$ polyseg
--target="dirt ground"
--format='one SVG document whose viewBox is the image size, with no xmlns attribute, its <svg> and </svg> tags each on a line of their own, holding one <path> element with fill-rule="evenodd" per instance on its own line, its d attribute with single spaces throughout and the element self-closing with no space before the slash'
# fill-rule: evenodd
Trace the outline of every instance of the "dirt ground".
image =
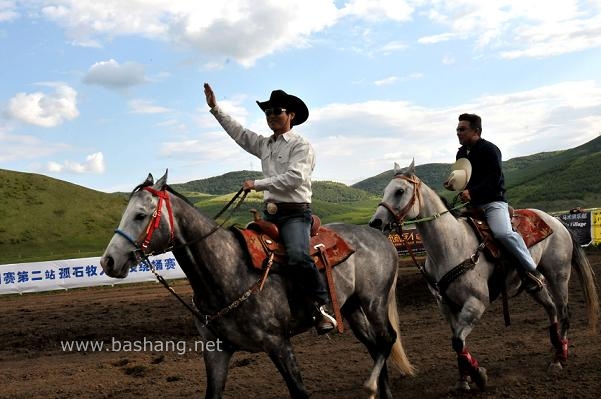
<svg viewBox="0 0 601 399">
<path fill-rule="evenodd" d="M 61 341 L 118 343 L 185 341 L 192 347 L 196 337 L 191 315 L 158 283 L 0 297 L 0 398 L 202 398 L 207 384 L 201 354 L 184 349 L 134 351 L 132 346 L 130 351 L 63 351 Z M 473 354 L 488 371 L 490 388 L 484 394 L 475 390 L 460 394 L 451 391 L 457 376 L 455 355 L 451 348 L 449 328 L 441 316 L 420 275 L 403 263 L 397 291 L 403 342 L 409 358 L 418 369 L 416 377 L 403 377 L 391 369 L 390 377 L 395 398 L 466 398 L 601 398 L 601 339 L 587 328 L 582 294 L 577 278 L 573 274 L 570 289 L 572 314 L 569 365 L 559 376 L 547 375 L 546 367 L 551 357 L 547 330 L 548 324 L 543 310 L 526 295 L 510 299 L 511 327 L 504 326 L 500 301 L 493 303 L 468 339 L 468 346 Z M 344 334 L 321 337 L 309 331 L 293 339 L 306 386 L 315 399 L 351 399 L 367 397 L 361 387 L 373 363 L 363 347 L 347 329 Z M 237 353 L 232 361 L 224 398 L 284 398 L 288 395 L 283 380 L 265 354 Z M 601 273 L 601 250 L 588 252 L 598 277 Z M 177 292 L 188 299 L 191 292 L 185 280 L 174 284 Z"/>
</svg>

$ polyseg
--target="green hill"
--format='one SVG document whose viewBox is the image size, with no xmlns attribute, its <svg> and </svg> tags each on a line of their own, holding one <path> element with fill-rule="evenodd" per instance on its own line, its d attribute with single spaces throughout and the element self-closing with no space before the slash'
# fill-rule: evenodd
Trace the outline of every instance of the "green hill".
<svg viewBox="0 0 601 399">
<path fill-rule="evenodd" d="M 601 168 L 601 135 L 591 141 L 580 146 L 568 150 L 539 153 L 523 157 L 514 158 L 504 162 L 504 169 L 508 199 L 513 206 L 521 208 L 530 207 L 538 208 L 550 212 L 566 210 L 576 207 L 589 208 L 601 206 L 601 179 L 598 172 Z M 451 162 L 447 164 L 428 164 L 416 166 L 416 174 L 432 188 L 448 199 L 454 194 L 442 189 L 442 183 L 450 171 Z M 351 187 L 362 189 L 380 196 L 393 175 L 392 169 L 357 183 Z"/>
<path fill-rule="evenodd" d="M 448 176 L 451 164 L 435 163 L 430 164 L 416 165 L 416 174 L 429 186 L 434 189 L 437 187 L 442 187 L 442 183 Z M 389 183 L 393 176 L 393 168 L 377 175 L 354 184 L 351 187 L 363 190 L 378 196 L 382 195 L 385 187 Z M 407 167 L 409 165 L 399 165 L 403 168 Z"/>
<path fill-rule="evenodd" d="M 96 256 L 108 242 L 121 217 L 126 201 L 124 195 L 103 193 L 41 175 L 28 173 L 0 170 L 0 197 L 3 203 L 0 209 L 0 254 L 2 254 L 2 263 L 9 263 L 42 259 L 53 259 L 57 256 L 63 259 Z"/>
<path fill-rule="evenodd" d="M 194 192 L 215 195 L 219 195 L 237 192 L 242 186 L 243 181 L 249 179 L 255 180 L 263 177 L 262 173 L 258 171 L 250 171 L 245 170 L 241 171 L 231 172 L 219 176 L 172 185 L 173 188 L 178 191 Z"/>
</svg>

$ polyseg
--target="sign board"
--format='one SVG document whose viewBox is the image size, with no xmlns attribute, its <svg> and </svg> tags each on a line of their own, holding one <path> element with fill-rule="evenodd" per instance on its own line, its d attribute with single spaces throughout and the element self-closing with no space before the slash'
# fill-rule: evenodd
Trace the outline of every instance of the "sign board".
<svg viewBox="0 0 601 399">
<path fill-rule="evenodd" d="M 420 254 L 425 253 L 425 249 L 420 235 L 414 225 L 410 227 L 403 229 L 402 233 L 402 237 L 396 232 L 390 232 L 388 235 L 389 240 L 393 243 L 399 255 L 407 255 L 409 254 L 407 246 L 409 246 L 414 254 Z"/>
<path fill-rule="evenodd" d="M 601 209 L 596 209 L 591 211 L 592 234 L 592 238 L 593 242 L 594 245 L 598 245 L 601 244 Z"/>
<path fill-rule="evenodd" d="M 0 294 L 8 294 L 37 292 L 84 287 L 151 281 L 156 281 L 156 278 L 147 265 L 142 263 L 131 267 L 128 276 L 123 279 L 111 278 L 104 273 L 100 265 L 100 257 L 40 262 L 0 265 Z M 151 257 L 151 262 L 158 273 L 166 279 L 186 278 L 184 274 L 171 252 Z"/>
<path fill-rule="evenodd" d="M 577 242 L 582 246 L 588 246 L 593 242 L 592 235 L 592 219 L 590 211 L 577 211 L 558 215 L 557 217 L 561 219 L 569 228 L 573 232 Z"/>
</svg>

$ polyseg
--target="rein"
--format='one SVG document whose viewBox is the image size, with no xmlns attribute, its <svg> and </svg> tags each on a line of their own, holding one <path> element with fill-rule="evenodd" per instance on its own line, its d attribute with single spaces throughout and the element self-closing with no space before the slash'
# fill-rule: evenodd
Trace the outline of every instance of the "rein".
<svg viewBox="0 0 601 399">
<path fill-rule="evenodd" d="M 398 175 L 393 178 L 408 181 L 414 185 L 413 195 L 407 205 L 396 213 L 395 208 L 385 202 L 380 202 L 377 206 L 383 206 L 394 217 L 397 228 L 401 228 L 404 225 L 409 225 L 426 222 L 438 219 L 442 215 L 467 206 L 469 203 L 462 203 L 444 211 L 430 216 L 419 219 L 413 219 L 405 221 L 405 218 L 417 200 L 418 204 L 421 202 L 419 187 L 421 186 L 421 180 L 415 176 L 410 177 L 405 175 Z"/>
<path fill-rule="evenodd" d="M 467 206 L 467 203 L 462 203 L 444 211 L 430 216 L 418 219 L 404 220 L 416 201 L 420 204 L 421 198 L 419 188 L 421 184 L 421 180 L 415 176 L 398 175 L 393 178 L 405 180 L 413 184 L 414 187 L 413 194 L 409 202 L 402 209 L 397 212 L 392 206 L 384 202 L 377 204 L 388 210 L 394 218 L 397 233 L 405 245 L 415 265 L 431 287 L 450 303 L 453 303 L 446 294 L 446 290 L 452 282 L 468 271 L 473 269 L 478 262 L 480 253 L 484 248 L 484 243 L 480 244 L 471 256 L 450 270 L 438 281 L 432 278 L 426 271 L 424 267 L 418 263 L 412 249 L 411 245 L 407 240 L 403 239 L 402 230 L 402 226 L 427 222 L 435 220 L 441 217 L 442 215 Z"/>
<path fill-rule="evenodd" d="M 136 261 L 144 263 L 152 272 L 160 283 L 201 322 L 203 327 L 215 320 L 227 314 L 239 306 L 253 294 L 261 291 L 263 287 L 273 261 L 273 253 L 270 257 L 262 275 L 255 283 L 233 302 L 211 315 L 206 315 L 199 312 L 194 302 L 192 306 L 182 299 L 169 284 L 156 270 L 149 257 L 158 254 L 189 246 L 207 238 L 221 228 L 247 197 L 248 191 L 241 188 L 215 217 L 215 220 L 224 213 L 238 198 L 244 192 L 242 197 L 231 211 L 227 218 L 220 224 L 215 225 L 208 233 L 190 241 L 174 246 L 175 237 L 173 211 L 170 200 L 169 192 L 183 199 L 191 205 L 187 199 L 166 185 L 160 190 L 156 190 L 149 186 L 140 188 L 159 198 L 156 208 L 146 228 L 137 240 L 133 239 L 129 234 L 117 228 L 113 231 L 124 238 L 136 248 L 132 252 Z M 158 253 L 154 252 L 146 252 L 154 232 L 160 225 L 163 203 L 167 207 L 170 227 L 169 241 L 165 249 Z"/>
</svg>

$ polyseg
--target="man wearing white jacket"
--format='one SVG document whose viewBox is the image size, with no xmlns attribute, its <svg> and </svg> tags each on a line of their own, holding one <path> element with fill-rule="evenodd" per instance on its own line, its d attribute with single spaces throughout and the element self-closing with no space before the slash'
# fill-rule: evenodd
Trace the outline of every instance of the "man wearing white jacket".
<svg viewBox="0 0 601 399">
<path fill-rule="evenodd" d="M 335 319 L 326 312 L 325 306 L 329 301 L 328 293 L 323 279 L 309 254 L 309 244 L 312 215 L 311 206 L 312 193 L 311 184 L 311 175 L 315 165 L 315 155 L 310 143 L 292 129 L 307 120 L 309 113 L 308 108 L 302 100 L 281 90 L 273 90 L 268 101 L 256 102 L 265 114 L 268 126 L 274 133 L 270 136 L 262 136 L 245 128 L 218 107 L 213 90 L 206 82 L 204 88 L 207 103 L 211 112 L 224 129 L 243 149 L 261 159 L 263 179 L 243 181 L 243 189 L 260 191 L 264 193 L 264 218 L 278 225 L 282 239 L 288 255 L 288 263 L 300 285 L 305 291 L 314 305 L 315 326 L 319 334 L 324 334 L 337 327 Z"/>
</svg>

